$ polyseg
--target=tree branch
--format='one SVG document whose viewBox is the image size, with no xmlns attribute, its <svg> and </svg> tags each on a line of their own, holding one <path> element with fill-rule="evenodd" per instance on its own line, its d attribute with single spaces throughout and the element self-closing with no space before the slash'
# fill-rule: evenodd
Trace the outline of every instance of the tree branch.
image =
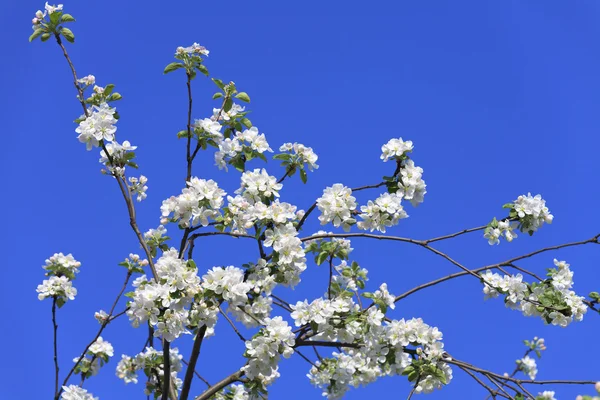
<svg viewBox="0 0 600 400">
<path fill-rule="evenodd" d="M 244 376 L 244 372 L 240 370 L 232 374 L 215 384 L 199 396 L 196 397 L 195 400 L 207 400 L 211 398 L 215 394 L 227 386 L 240 380 L 240 378 Z"/>
<path fill-rule="evenodd" d="M 54 361 L 55 371 L 55 381 L 54 398 L 57 399 L 59 398 L 59 366 L 58 362 L 57 335 L 58 326 L 56 320 L 56 300 L 57 302 L 56 296 L 53 296 L 52 309 L 53 334 Z"/>
</svg>

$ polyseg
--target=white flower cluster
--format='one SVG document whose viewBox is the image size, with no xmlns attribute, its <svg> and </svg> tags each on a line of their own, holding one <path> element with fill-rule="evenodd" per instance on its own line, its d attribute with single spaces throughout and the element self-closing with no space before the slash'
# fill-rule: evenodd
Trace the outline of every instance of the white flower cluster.
<svg viewBox="0 0 600 400">
<path fill-rule="evenodd" d="M 252 127 L 242 132 L 237 131 L 234 137 L 225 139 L 218 142 L 219 149 L 215 154 L 215 161 L 219 169 L 227 168 L 227 164 L 234 158 L 246 153 L 262 154 L 266 152 L 272 152 L 264 134 L 259 134 L 257 127 Z"/>
<path fill-rule="evenodd" d="M 264 247 L 273 247 L 274 253 L 274 261 L 277 265 L 278 281 L 285 285 L 293 287 L 300 282 L 300 275 L 306 268 L 306 260 L 304 251 L 301 240 L 297 237 L 298 233 L 292 222 L 285 224 L 276 225 L 271 229 L 265 230 L 265 236 Z"/>
<path fill-rule="evenodd" d="M 496 221 L 495 219 L 485 228 L 484 236 L 488 241 L 489 245 L 500 244 L 500 237 L 504 237 L 509 243 L 518 236 L 513 230 L 518 226 L 518 222 L 512 222 L 508 220 L 504 220 Z"/>
<path fill-rule="evenodd" d="M 202 46 L 197 43 L 193 43 L 191 46 L 187 47 L 183 47 L 181 46 L 177 47 L 175 55 L 190 54 L 199 54 L 207 56 L 209 55 L 209 50 L 208 50 L 203 46 Z"/>
<path fill-rule="evenodd" d="M 117 119 L 114 116 L 116 109 L 111 107 L 107 103 L 103 103 L 98 106 L 93 106 L 91 110 L 91 115 L 81 121 L 75 131 L 79 134 L 78 138 L 81 143 L 85 143 L 88 151 L 92 149 L 92 147 L 98 147 L 101 140 L 104 140 L 110 142 L 114 141 L 115 136 Z"/>
<path fill-rule="evenodd" d="M 55 253 L 54 255 L 45 260 L 45 264 L 43 267 L 47 272 L 48 276 L 54 275 L 59 276 L 65 275 L 74 277 L 75 274 L 79 272 L 78 268 L 82 265 L 79 261 L 75 260 L 71 253 L 65 256 L 63 253 Z"/>
<path fill-rule="evenodd" d="M 110 315 L 103 310 L 100 310 L 94 313 L 94 317 L 101 325 L 105 323 L 108 320 L 109 316 Z"/>
<path fill-rule="evenodd" d="M 211 139 L 217 143 L 223 140 L 223 134 L 219 131 L 221 131 L 222 125 L 218 122 L 209 118 L 205 118 L 203 119 L 197 119 L 192 125 L 193 130 L 200 138 L 205 139 Z"/>
<path fill-rule="evenodd" d="M 95 76 L 93 75 L 88 75 L 84 77 L 77 80 L 77 82 L 85 87 L 94 85 L 95 83 Z"/>
<path fill-rule="evenodd" d="M 88 351 L 94 355 L 98 357 L 112 357 L 114 354 L 113 346 L 109 342 L 105 341 L 102 337 L 98 337 L 98 339 L 89 347 Z"/>
<path fill-rule="evenodd" d="M 553 216 L 545 205 L 545 202 L 539 194 L 534 197 L 529 192 L 527 196 L 521 194 L 514 203 L 514 211 L 516 212 L 520 222 L 522 231 L 535 232 L 545 223 L 551 224 L 553 220 Z"/>
<path fill-rule="evenodd" d="M 168 199 L 163 201 L 161 208 L 162 218 L 161 223 L 166 223 L 169 216 L 173 213 L 172 220 L 177 221 L 180 227 L 185 228 L 199 224 L 203 226 L 207 226 L 210 218 L 215 218 L 220 215 L 220 210 L 224 201 L 223 199 L 226 193 L 218 187 L 217 183 L 212 180 L 206 180 L 193 177 L 187 183 L 188 187 L 183 189 L 181 195 L 177 196 L 173 196 Z"/>
<path fill-rule="evenodd" d="M 243 385 L 235 384 L 230 386 L 223 391 L 216 394 L 215 396 L 215 400 L 250 400 L 250 396 Z"/>
<path fill-rule="evenodd" d="M 146 192 L 148 188 L 146 184 L 148 180 L 144 175 L 140 175 L 139 179 L 135 177 L 130 177 L 129 179 L 130 185 L 129 189 L 131 193 L 137 195 L 137 201 L 140 202 L 146 198 L 147 196 Z"/>
<path fill-rule="evenodd" d="M 414 165 L 414 160 L 409 159 L 401 162 L 400 174 L 401 186 L 399 183 L 399 189 L 397 193 L 401 194 L 403 198 L 409 200 L 413 206 L 416 206 L 424 201 L 424 196 L 426 193 L 426 185 L 424 180 L 422 179 L 423 169 Z"/>
<path fill-rule="evenodd" d="M 518 228 L 522 232 L 526 232 L 532 235 L 545 223 L 551 224 L 554 218 L 546 206 L 545 202 L 539 194 L 534 197 L 529 193 L 526 195 L 521 195 L 512 203 L 507 203 L 502 207 L 510 210 L 508 218 L 498 221 L 494 218 L 485 228 L 484 235 L 490 245 L 499 244 L 501 237 L 505 237 L 509 243 L 517 236 L 514 230 Z"/>
<path fill-rule="evenodd" d="M 245 111 L 245 107 L 238 105 L 240 104 L 233 103 L 229 111 L 225 111 L 220 108 L 213 108 L 213 115 L 212 119 L 216 121 L 220 120 L 229 121 L 236 118 L 236 116 Z M 221 112 L 220 116 L 219 114 L 220 110 Z"/>
<path fill-rule="evenodd" d="M 167 230 L 163 225 L 159 225 L 156 229 L 150 229 L 146 232 L 144 234 L 144 240 L 147 242 L 153 242 L 158 243 L 166 236 Z"/>
<path fill-rule="evenodd" d="M 390 159 L 398 159 L 404 156 L 407 152 L 412 152 L 413 148 L 413 141 L 403 141 L 401 137 L 397 139 L 391 139 L 381 147 L 382 153 L 380 157 L 385 163 Z"/>
<path fill-rule="evenodd" d="M 246 349 L 245 356 L 249 359 L 247 365 L 242 368 L 248 379 L 260 382 L 264 387 L 270 384 L 280 375 L 278 371 L 278 363 L 281 355 L 288 359 L 294 352 L 295 338 L 290 326 L 279 316 L 270 319 L 269 317 L 264 321 L 266 326 L 259 331 L 252 339 L 246 342 Z"/>
<path fill-rule="evenodd" d="M 516 361 L 520 371 L 529 376 L 530 379 L 534 380 L 536 377 L 538 371 L 537 366 L 535 359 L 528 356 L 526 356 L 521 359 Z"/>
<path fill-rule="evenodd" d="M 194 298 L 201 290 L 200 279 L 197 275 L 197 269 L 194 265 L 179 259 L 177 250 L 171 249 L 165 252 L 155 263 L 159 281 L 147 281 L 145 274 L 134 281 L 135 291 L 126 313 L 135 328 L 147 321 L 155 327 L 155 336 L 161 336 L 170 342 L 185 333 L 189 333 L 186 328 L 188 324 L 189 311 L 185 308 L 190 306 Z"/>
<path fill-rule="evenodd" d="M 41 284 L 37 286 L 38 299 L 43 300 L 50 297 L 56 298 L 57 304 L 59 308 L 68 300 L 74 300 L 78 290 L 72 286 L 72 280 L 75 279 L 75 274 L 79 272 L 80 262 L 75 260 L 71 254 L 65 255 L 62 253 L 56 253 L 45 261 L 45 265 L 43 267 L 46 271 L 46 276 L 49 276 L 49 279 L 45 280 Z"/>
<path fill-rule="evenodd" d="M 97 375 L 100 369 L 114 354 L 114 350 L 112 344 L 100 337 L 89 347 L 84 359 L 83 357 L 79 362 L 80 356 L 73 359 L 74 363 L 80 362 L 75 369 L 75 373 L 80 373 L 84 376 L 88 377 Z"/>
<path fill-rule="evenodd" d="M 229 303 L 230 307 L 236 307 L 245 304 L 248 299 L 247 295 L 253 285 L 244 281 L 244 271 L 233 266 L 226 267 L 215 267 L 208 271 L 202 278 L 202 287 L 205 291 L 210 291 L 219 296 L 225 301 Z"/>
<path fill-rule="evenodd" d="M 101 157 L 99 162 L 106 166 L 108 170 L 117 175 L 123 175 L 125 166 L 131 163 L 131 159 L 135 157 L 134 149 L 135 151 L 138 146 L 132 146 L 130 142 L 126 140 L 121 145 L 116 141 L 105 143 L 106 152 L 103 148 L 100 152 Z"/>
<path fill-rule="evenodd" d="M 289 165 L 294 165 L 298 167 L 306 166 L 311 171 L 318 169 L 318 165 L 316 164 L 318 157 L 314 152 L 312 148 L 304 146 L 303 144 L 297 143 L 284 143 L 278 150 L 282 152 L 288 152 L 290 155 L 290 159 L 286 161 L 288 161 Z"/>
<path fill-rule="evenodd" d="M 485 299 L 497 297 L 501 294 L 505 295 L 505 302 L 507 306 L 521 311 L 526 316 L 540 316 L 545 322 L 565 327 L 574 321 L 581 321 L 588 308 L 584 302 L 584 297 L 577 296 L 575 292 L 570 290 L 573 284 L 573 273 L 566 262 L 554 259 L 554 263 L 557 269 L 549 269 L 550 279 L 538 283 L 528 284 L 523 282 L 523 276 L 519 274 L 512 276 L 507 275 L 501 276 L 488 270 L 481 274 L 484 285 Z"/>
<path fill-rule="evenodd" d="M 67 386 L 62 386 L 63 391 L 61 395 L 61 400 L 98 400 L 98 397 L 95 397 L 85 389 L 82 388 L 76 385 L 71 385 Z"/>
<path fill-rule="evenodd" d="M 545 392 L 540 392 L 536 398 L 536 400 L 557 400 L 555 396 L 555 392 L 553 391 L 543 391 Z M 576 400 L 581 400 L 577 398 Z"/>
<path fill-rule="evenodd" d="M 63 10 L 63 4 L 56 5 L 49 5 L 47 1 L 45 4 L 45 11 L 43 12 L 40 10 L 36 11 L 35 16 L 32 20 L 33 28 L 34 30 L 37 29 L 38 25 L 42 23 L 42 20 L 47 16 L 45 15 L 50 15 L 54 13 L 54 12 L 58 12 Z"/>
<path fill-rule="evenodd" d="M 145 390 L 145 394 L 149 395 L 155 392 L 155 398 L 159 397 L 161 389 L 159 380 L 156 378 L 164 376 L 163 363 L 163 352 L 157 350 L 152 347 L 147 347 L 144 352 L 138 354 L 133 358 L 123 354 L 116 368 L 116 376 L 121 379 L 126 383 L 138 383 L 138 377 L 137 372 L 142 371 L 146 374 L 148 381 Z M 183 382 L 176 374 L 182 370 L 182 357 L 177 348 L 170 348 L 170 362 L 171 380 L 179 390 Z"/>
<path fill-rule="evenodd" d="M 452 379 L 452 369 L 443 361 L 444 357 L 442 334 L 437 328 L 429 326 L 419 319 L 393 321 L 383 324 L 383 314 L 374 308 L 369 308 L 376 311 L 371 318 L 367 318 L 363 323 L 367 325 L 359 330 L 364 333 L 358 339 L 363 345 L 357 349 L 351 348 L 342 353 L 333 353 L 333 358 L 321 359 L 310 371 L 309 376 L 311 383 L 323 389 L 323 396 L 332 399 L 342 398 L 350 386 L 356 387 L 374 382 L 378 378 L 383 376 L 405 374 L 414 382 L 419 378 L 414 393 L 428 393 L 440 388 Z M 413 353 L 420 357 L 414 359 L 406 350 L 408 345 L 418 347 Z"/>
<path fill-rule="evenodd" d="M 58 277 L 56 276 L 51 276 L 48 280 L 44 280 L 42 284 L 38 285 L 37 289 L 38 295 L 38 300 L 43 300 L 48 297 L 56 297 L 63 300 L 65 303 L 67 300 L 74 300 L 77 293 L 77 289 L 72 286 L 72 282 L 65 276 Z"/>
<path fill-rule="evenodd" d="M 380 196 L 374 201 L 369 200 L 366 206 L 361 206 L 361 212 L 360 217 L 364 220 L 357 223 L 359 229 L 374 231 L 375 229 L 385 234 L 386 228 L 396 225 L 400 219 L 409 217 L 401 205 L 402 197 L 398 192 L 391 194 L 386 192 Z"/>
<path fill-rule="evenodd" d="M 380 158 L 385 162 L 393 158 L 398 164 L 398 168 L 393 178 L 386 178 L 388 184 L 388 188 L 393 187 L 395 193 L 405 199 L 410 201 L 414 207 L 423 202 L 426 191 L 426 185 L 422 177 L 423 169 L 414 165 L 414 161 L 408 157 L 408 153 L 412 152 L 413 148 L 413 141 L 403 141 L 401 137 L 397 139 L 392 139 L 382 147 L 382 153 Z M 395 185 L 390 186 L 391 182 Z"/>
<path fill-rule="evenodd" d="M 345 231 L 348 231 L 352 225 L 357 221 L 352 217 L 356 207 L 356 199 L 352 195 L 352 190 L 344 185 L 338 183 L 323 190 L 323 195 L 316 201 L 318 208 L 321 212 L 319 219 L 322 225 L 332 222 L 335 227 L 342 226 Z"/>
<path fill-rule="evenodd" d="M 279 196 L 279 192 L 283 185 L 277 182 L 276 178 L 269 175 L 264 168 L 244 172 L 241 177 L 241 187 L 234 193 L 240 194 L 249 201 L 253 203 L 260 202 L 269 202 Z"/>
<path fill-rule="evenodd" d="M 304 215 L 304 211 L 295 211 L 297 207 L 285 202 L 281 202 L 277 199 L 271 202 L 267 205 L 259 201 L 255 202 L 239 195 L 235 197 L 227 196 L 228 204 L 223 221 L 224 225 L 230 227 L 233 233 L 247 233 L 247 230 L 253 227 L 256 222 L 261 222 L 265 225 L 269 223 L 282 224 L 299 219 Z"/>
</svg>

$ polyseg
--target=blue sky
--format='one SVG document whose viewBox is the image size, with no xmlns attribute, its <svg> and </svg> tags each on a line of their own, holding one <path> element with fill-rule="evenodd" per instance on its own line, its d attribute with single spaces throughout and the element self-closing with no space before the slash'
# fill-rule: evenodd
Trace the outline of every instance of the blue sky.
<svg viewBox="0 0 600 400">
<path fill-rule="evenodd" d="M 599 232 L 597 157 L 600 96 L 599 5 L 596 1 L 562 2 L 558 1 L 316 2 L 229 2 L 222 4 L 182 0 L 175 2 L 66 2 L 66 9 L 79 20 L 72 26 L 77 44 L 67 45 L 79 74 L 95 74 L 99 84 L 115 83 L 120 93 L 118 135 L 138 146 L 139 170 L 149 178 L 149 197 L 137 208 L 142 231 L 158 225 L 160 201 L 180 191 L 185 174 L 184 145 L 175 135 L 186 123 L 186 94 L 183 74 L 161 75 L 177 46 L 200 42 L 212 52 L 206 63 L 213 76 L 234 82 L 252 97 L 252 120 L 273 146 L 296 140 L 314 148 L 321 166 L 304 187 L 297 178 L 283 188 L 282 199 L 306 209 L 325 187 L 339 181 L 351 187 L 375 183 L 394 167 L 379 160 L 380 146 L 394 136 L 415 141 L 414 161 L 424 169 L 429 192 L 420 208 L 407 207 L 410 217 L 389 233 L 423 239 L 487 223 L 494 216 L 503 216 L 501 206 L 525 192 L 542 193 L 556 220 L 531 238 L 523 235 L 513 243 L 490 247 L 478 232 L 438 246 L 472 269 L 550 245 L 589 238 Z M 6 314 L 1 334 L 6 362 L 0 366 L 6 398 L 49 398 L 53 385 L 50 302 L 38 302 L 34 288 L 43 280 L 42 262 L 55 252 L 71 253 L 83 263 L 77 280 L 78 298 L 59 311 L 61 369 L 64 373 L 98 328 L 93 312 L 109 308 L 125 274 L 116 264 L 131 252 L 141 251 L 127 222 L 125 207 L 112 181 L 101 174 L 97 151 L 89 152 L 76 140 L 74 119 L 80 114 L 68 67 L 54 42 L 28 44 L 31 17 L 44 3 L 24 0 L 4 3 L 3 61 L 0 76 L 4 144 L 1 156 L 4 266 L 0 295 Z M 521 341 L 537 335 L 546 338 L 548 348 L 539 364 L 539 379 L 600 379 L 594 364 L 600 355 L 597 344 L 600 316 L 591 314 L 564 330 L 506 309 L 500 300 L 484 302 L 479 282 L 466 276 L 404 299 L 391 315 L 396 318 L 420 316 L 443 332 L 446 349 L 457 358 L 501 373 L 512 369 L 524 350 Z M 453 265 L 412 245 L 354 240 L 354 259 L 369 270 L 372 289 L 386 280 L 392 293 L 401 293 L 421 283 L 457 271 Z M 119 355 L 141 351 L 145 331 L 132 329 L 124 318 L 111 325 L 103 336 L 115 345 L 116 358 L 85 386 L 102 399 L 142 399 L 142 385 L 126 386 L 113 375 Z M 213 383 L 241 367 L 243 348 L 223 320 L 217 326 L 217 336 L 205 342 L 197 370 Z M 542 274 L 555 257 L 569 261 L 575 273 L 575 290 L 583 294 L 600 289 L 598 266 L 600 248 L 590 245 L 539 255 L 521 265 Z M 230 238 L 209 238 L 197 243 L 196 260 L 201 270 L 217 265 L 236 265 L 257 259 L 255 246 Z M 271 390 L 272 399 L 318 399 L 321 395 L 304 377 L 310 366 L 296 356 L 281 363 L 281 376 Z M 403 377 L 394 377 L 348 393 L 347 399 L 407 397 L 410 387 Z M 289 302 L 319 296 L 326 288 L 327 271 L 311 264 L 297 290 L 280 292 Z M 455 380 L 443 390 L 428 396 L 433 399 L 484 399 L 486 392 L 455 368 Z M 231 194 L 238 186 L 238 175 L 213 168 L 212 152 L 201 154 L 193 174 L 216 180 Z M 194 81 L 195 118 L 207 117 L 216 103 L 210 99 L 215 87 L 201 76 Z M 559 399 L 575 398 L 580 388 L 555 386 Z M 273 161 L 268 168 L 274 176 L 283 173 Z M 377 191 L 359 195 L 362 201 L 378 196 Z M 188 349 L 192 340 L 185 337 L 177 347 Z M 314 215 L 308 229 L 319 229 Z M 197 381 L 191 391 L 197 393 L 203 386 Z"/>
</svg>

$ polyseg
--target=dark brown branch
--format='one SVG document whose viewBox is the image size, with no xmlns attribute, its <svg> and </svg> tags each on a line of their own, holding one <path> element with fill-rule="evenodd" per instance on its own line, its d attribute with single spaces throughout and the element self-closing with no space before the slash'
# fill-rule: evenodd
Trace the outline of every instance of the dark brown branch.
<svg viewBox="0 0 600 400">
<path fill-rule="evenodd" d="M 215 384 L 199 396 L 196 397 L 195 400 L 207 400 L 211 398 L 215 394 L 227 386 L 240 380 L 240 378 L 244 376 L 244 372 L 240 370 L 232 374 Z"/>
<path fill-rule="evenodd" d="M 184 379 L 180 396 L 180 400 L 187 400 L 190 392 L 193 376 L 196 366 L 197 361 L 199 357 L 201 347 L 207 327 L 208 326 L 204 325 L 199 328 L 196 336 L 194 342 L 189 362 Z"/>
<path fill-rule="evenodd" d="M 500 263 L 489 265 L 488 268 L 498 266 L 509 265 L 515 262 L 523 259 L 532 257 L 533 256 L 544 252 L 556 250 L 563 248 L 575 246 L 580 245 L 584 245 L 590 243 L 594 243 L 598 244 L 599 234 L 589 239 L 581 241 L 567 243 L 548 247 L 540 249 L 530 253 L 510 259 Z"/>
<path fill-rule="evenodd" d="M 168 400 L 170 392 L 170 381 L 171 377 L 170 370 L 170 341 L 163 339 L 162 344 L 163 342 L 163 370 L 164 368 L 162 387 L 162 400 Z"/>
<path fill-rule="evenodd" d="M 53 296 L 52 309 L 53 335 L 54 358 L 55 374 L 55 381 L 54 398 L 57 399 L 59 398 L 59 366 L 58 362 L 57 335 L 58 326 L 56 320 L 56 304 L 57 300 L 56 296 Z"/>
<path fill-rule="evenodd" d="M 296 340 L 294 348 L 306 346 L 332 347 L 341 348 L 339 347 L 354 348 L 361 348 L 360 344 L 352 343 L 335 342 L 311 340 Z"/>
<path fill-rule="evenodd" d="M 125 200 L 130 220 L 130 224 L 136 235 L 145 253 L 155 280 L 157 280 L 157 274 L 151 253 L 137 225 L 134 203 L 131 197 L 131 194 L 125 176 L 121 176 L 113 174 L 119 186 L 121 193 Z M 65 57 L 68 63 L 74 79 L 74 85 L 78 93 L 78 97 L 86 118 L 90 116 L 87 108 L 85 102 L 83 90 L 77 81 L 77 75 L 73 64 L 62 42 L 60 35 L 57 32 L 55 35 L 56 41 L 62 50 Z M 113 165 L 113 160 L 111 155 L 105 146 L 104 141 L 100 141 L 101 147 L 109 160 L 109 164 Z"/>
</svg>

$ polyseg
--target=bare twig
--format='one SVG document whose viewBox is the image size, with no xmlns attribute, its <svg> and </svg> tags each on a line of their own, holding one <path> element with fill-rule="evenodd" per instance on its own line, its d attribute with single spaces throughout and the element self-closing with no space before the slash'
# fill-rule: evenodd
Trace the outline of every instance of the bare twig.
<svg viewBox="0 0 600 400">
<path fill-rule="evenodd" d="M 58 326 L 56 320 L 56 304 L 57 300 L 56 296 L 53 296 L 52 309 L 53 335 L 54 355 L 53 360 L 54 358 L 55 374 L 55 381 L 54 398 L 57 399 L 59 398 L 59 371 L 58 356 L 57 341 L 58 339 L 57 334 Z"/>
<path fill-rule="evenodd" d="M 194 369 L 194 374 L 202 381 L 206 384 L 209 389 L 211 386 L 209 382 L 196 371 Z M 189 363 L 184 359 L 182 359 L 182 362 L 187 366 L 189 366 Z"/>
<path fill-rule="evenodd" d="M 119 301 L 127 286 L 132 274 L 131 271 L 128 271 L 123 285 L 117 296 L 114 301 L 106 318 L 102 323 L 98 331 L 93 340 L 89 342 L 76 362 L 65 378 L 61 386 L 66 386 L 71 376 L 74 372 L 77 367 L 81 362 L 85 356 L 89 348 L 95 343 L 109 323 L 116 319 L 119 315 L 123 315 L 123 312 L 113 316 L 114 311 Z M 59 389 L 57 396 L 57 399 L 62 392 L 62 389 Z"/>
<path fill-rule="evenodd" d="M 240 378 L 244 376 L 244 371 L 239 370 L 213 385 L 207 390 L 203 393 L 195 398 L 195 400 L 207 400 L 211 398 L 215 394 L 225 387 L 240 380 Z"/>
</svg>

